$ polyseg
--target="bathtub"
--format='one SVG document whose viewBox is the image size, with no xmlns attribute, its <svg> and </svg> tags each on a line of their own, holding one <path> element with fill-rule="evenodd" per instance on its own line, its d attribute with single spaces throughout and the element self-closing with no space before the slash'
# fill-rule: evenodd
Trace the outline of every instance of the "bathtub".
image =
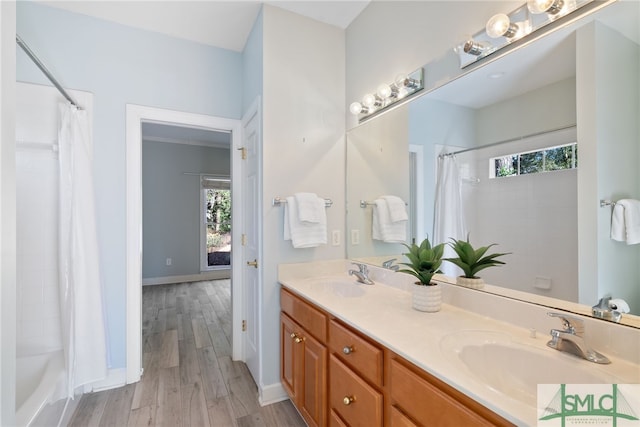
<svg viewBox="0 0 640 427">
<path fill-rule="evenodd" d="M 18 426 L 27 426 L 36 424 L 43 425 L 57 425 L 64 412 L 65 401 L 61 400 L 57 404 L 49 405 L 60 383 L 64 378 L 64 360 L 62 350 L 48 351 L 41 349 L 29 349 L 25 350 L 19 350 L 16 362 L 16 422 Z M 46 419 L 41 418 L 46 415 Z M 38 418 L 37 423 L 33 423 Z"/>
</svg>

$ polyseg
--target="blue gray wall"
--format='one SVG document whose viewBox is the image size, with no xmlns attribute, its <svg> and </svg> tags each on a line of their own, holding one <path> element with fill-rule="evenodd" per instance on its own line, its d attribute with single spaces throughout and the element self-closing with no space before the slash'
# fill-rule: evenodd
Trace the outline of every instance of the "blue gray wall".
<svg viewBox="0 0 640 427">
<path fill-rule="evenodd" d="M 201 243 L 200 210 L 201 189 L 199 176 L 185 175 L 184 172 L 195 173 L 206 173 L 216 175 L 230 175 L 230 150 L 201 146 L 145 141 L 143 139 L 142 150 L 143 222 L 143 259 L 142 272 L 143 278 L 154 278 L 170 276 L 200 274 Z M 172 265 L 166 266 L 166 258 L 172 258 Z"/>
<path fill-rule="evenodd" d="M 151 32 L 136 29 L 30 2 L 17 2 L 17 32 L 49 67 L 65 87 L 88 91 L 94 94 L 94 126 L 95 162 L 99 241 L 101 254 L 101 265 L 106 301 L 111 367 L 122 368 L 126 366 L 125 211 L 125 107 L 128 103 L 237 119 L 242 116 L 242 55 L 236 52 L 212 47 Z M 17 53 L 17 80 L 27 82 L 49 84 L 40 72 L 21 51 Z"/>
</svg>

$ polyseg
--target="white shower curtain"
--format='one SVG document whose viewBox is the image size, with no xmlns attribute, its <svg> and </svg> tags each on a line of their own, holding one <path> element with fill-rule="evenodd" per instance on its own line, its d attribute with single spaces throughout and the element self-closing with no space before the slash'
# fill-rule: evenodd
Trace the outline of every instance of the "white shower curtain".
<svg viewBox="0 0 640 427">
<path fill-rule="evenodd" d="M 59 279 L 62 322 L 62 330 L 67 372 L 67 382 L 62 397 L 72 397 L 78 387 L 106 378 L 107 370 L 107 352 L 101 281 L 100 277 L 93 180 L 93 149 L 92 134 L 87 113 L 67 103 L 60 106 L 60 126 L 58 135 L 60 174 L 60 226 Z"/>
<path fill-rule="evenodd" d="M 438 156 L 438 177 L 436 187 L 433 238 L 433 244 L 449 242 L 450 238 L 461 239 L 466 239 L 467 233 L 465 224 L 461 193 L 461 182 L 460 175 L 455 156 L 452 155 Z M 448 262 L 443 262 L 441 270 L 444 274 L 454 277 L 462 274 L 462 270 L 456 266 Z M 456 257 L 455 252 L 447 245 L 445 248 L 444 257 Z"/>
</svg>

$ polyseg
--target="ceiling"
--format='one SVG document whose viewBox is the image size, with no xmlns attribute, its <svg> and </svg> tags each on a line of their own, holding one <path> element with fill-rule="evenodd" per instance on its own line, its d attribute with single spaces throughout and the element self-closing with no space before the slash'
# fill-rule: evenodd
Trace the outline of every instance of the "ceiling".
<svg viewBox="0 0 640 427">
<path fill-rule="evenodd" d="M 291 0 L 287 1 L 269 0 L 264 1 L 246 0 L 196 0 L 158 1 L 150 0 L 128 1 L 78 1 L 50 0 L 40 2 L 47 5 L 133 27 L 165 34 L 175 37 L 235 51 L 242 51 L 252 27 L 259 13 L 262 4 L 265 3 L 344 29 L 357 17 L 368 4 L 370 0 Z"/>
</svg>

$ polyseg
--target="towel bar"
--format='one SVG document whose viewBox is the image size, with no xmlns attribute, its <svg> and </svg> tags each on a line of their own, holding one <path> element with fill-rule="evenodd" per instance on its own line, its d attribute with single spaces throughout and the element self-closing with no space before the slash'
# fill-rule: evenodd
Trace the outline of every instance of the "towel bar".
<svg viewBox="0 0 640 427">
<path fill-rule="evenodd" d="M 617 205 L 615 204 L 617 203 L 610 200 L 601 199 L 600 202 L 600 207 L 613 206 Z"/>
<path fill-rule="evenodd" d="M 375 206 L 375 202 L 366 201 L 364 200 L 360 200 L 360 204 L 359 202 L 360 207 L 364 209 L 368 207 L 369 206 Z M 405 206 L 408 206 L 408 203 L 405 202 Z"/>
<path fill-rule="evenodd" d="M 275 206 L 279 206 L 287 203 L 286 198 L 277 196 L 272 199 L 272 205 Z M 325 207 L 329 208 L 330 207 L 332 206 L 333 202 L 331 199 L 325 199 L 327 198 L 324 199 L 325 203 Z"/>
</svg>

